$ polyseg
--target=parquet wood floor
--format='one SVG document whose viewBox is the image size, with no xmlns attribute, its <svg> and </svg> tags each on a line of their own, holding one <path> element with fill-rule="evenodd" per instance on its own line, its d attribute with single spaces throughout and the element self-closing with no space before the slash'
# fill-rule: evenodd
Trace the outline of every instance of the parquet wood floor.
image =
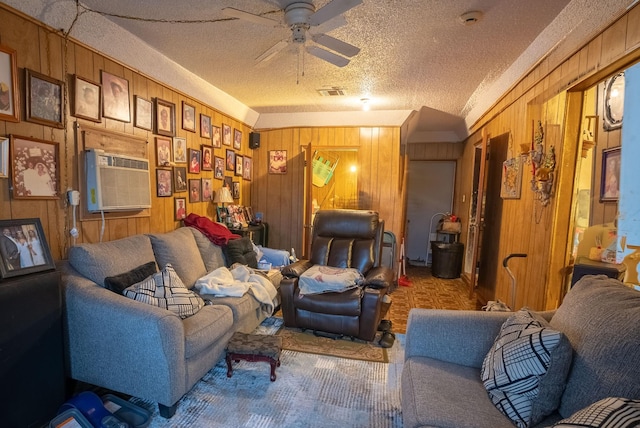
<svg viewBox="0 0 640 428">
<path fill-rule="evenodd" d="M 406 271 L 407 276 L 411 282 L 411 287 L 399 286 L 389 295 L 393 301 L 385 318 L 392 321 L 392 331 L 398 333 L 405 333 L 408 314 L 411 308 L 421 308 L 467 310 L 479 310 L 476 297 L 469 298 L 468 285 L 461 279 L 443 279 L 431 276 L 431 269 L 427 267 L 407 266 Z"/>
</svg>

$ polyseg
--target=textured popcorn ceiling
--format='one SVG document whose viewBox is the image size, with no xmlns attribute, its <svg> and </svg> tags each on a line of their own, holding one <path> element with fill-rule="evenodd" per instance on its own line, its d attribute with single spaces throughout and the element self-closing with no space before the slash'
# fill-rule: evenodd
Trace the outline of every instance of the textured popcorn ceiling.
<svg viewBox="0 0 640 428">
<path fill-rule="evenodd" d="M 291 33 L 288 28 L 274 28 L 223 16 L 221 8 L 232 7 L 278 20 L 283 18 L 282 6 L 293 0 L 82 0 L 89 8 L 120 15 L 169 20 L 200 20 L 216 21 L 197 24 L 151 22 L 85 13 L 79 19 L 71 35 L 146 73 L 158 78 L 258 128 L 293 125 L 338 123 L 340 118 L 353 124 L 390 120 L 404 121 L 415 110 L 409 122 L 410 141 L 461 140 L 469 126 L 544 55 L 558 62 L 578 47 L 579 42 L 601 30 L 604 24 L 621 14 L 632 0 L 367 0 L 344 14 L 348 24 L 328 34 L 362 48 L 348 66 L 339 68 L 308 54 L 300 57 L 293 44 L 267 62 L 255 66 L 254 59 Z M 74 0 L 10 0 L 5 2 L 57 28 L 69 28 L 76 11 Z M 476 24 L 468 27 L 458 22 L 460 14 L 477 9 L 485 16 Z M 316 89 L 334 86 L 344 88 L 346 95 L 339 97 L 321 97 Z M 371 98 L 370 119 L 361 112 L 360 98 Z M 121 33 L 114 23 L 136 36 L 137 40 Z M 316 8 L 326 5 L 328 0 L 314 0 Z M 211 90 L 207 83 L 222 91 Z M 158 58 L 158 52 L 167 58 Z"/>
</svg>

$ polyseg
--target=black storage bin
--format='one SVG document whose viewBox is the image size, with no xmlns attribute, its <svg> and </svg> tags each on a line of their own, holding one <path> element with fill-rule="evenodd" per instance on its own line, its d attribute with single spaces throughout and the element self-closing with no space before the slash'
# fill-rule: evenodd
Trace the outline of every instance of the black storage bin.
<svg viewBox="0 0 640 428">
<path fill-rule="evenodd" d="M 432 275 L 439 278 L 451 279 L 460 277 L 462 265 L 464 245 L 461 243 L 446 243 L 442 241 L 431 241 L 432 259 L 432 268 L 431 266 Z"/>
</svg>

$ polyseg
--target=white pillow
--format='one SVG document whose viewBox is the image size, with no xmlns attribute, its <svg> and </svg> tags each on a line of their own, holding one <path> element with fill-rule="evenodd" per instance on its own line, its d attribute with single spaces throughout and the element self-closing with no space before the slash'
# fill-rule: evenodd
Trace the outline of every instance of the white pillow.
<svg viewBox="0 0 640 428">
<path fill-rule="evenodd" d="M 300 276 L 298 284 L 300 291 L 300 295 L 311 294 L 317 294 L 331 292 L 342 292 L 356 287 L 364 281 L 364 277 L 357 269 L 351 268 L 340 268 L 318 265 L 313 265 Z"/>
<path fill-rule="evenodd" d="M 481 372 L 481 378 L 490 398 L 496 407 L 519 427 L 524 428 L 538 423 L 546 416 L 556 410 L 559 405 L 572 357 L 572 351 L 569 341 L 561 332 L 551 329 L 546 320 L 522 308 L 504 322 L 499 334 L 484 361 Z"/>
<path fill-rule="evenodd" d="M 204 306 L 204 302 L 202 298 L 192 291 L 187 289 L 171 265 L 167 264 L 163 270 L 152 275 L 140 282 L 132 285 L 128 287 L 123 291 L 123 295 L 134 300 L 149 304 L 172 311 L 183 319 L 195 314 Z"/>
</svg>

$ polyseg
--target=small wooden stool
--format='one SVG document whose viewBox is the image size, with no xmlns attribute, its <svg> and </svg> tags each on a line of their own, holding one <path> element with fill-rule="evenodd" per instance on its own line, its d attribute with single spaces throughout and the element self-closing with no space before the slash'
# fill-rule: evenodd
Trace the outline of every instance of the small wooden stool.
<svg viewBox="0 0 640 428">
<path fill-rule="evenodd" d="M 271 367 L 270 379 L 273 383 L 276 379 L 275 369 L 280 366 L 280 357 L 282 346 L 282 337 L 273 335 L 258 335 L 235 332 L 226 347 L 227 377 L 231 377 L 233 373 L 232 364 L 232 360 L 239 363 L 240 359 L 251 362 L 262 361 L 269 362 Z"/>
</svg>

